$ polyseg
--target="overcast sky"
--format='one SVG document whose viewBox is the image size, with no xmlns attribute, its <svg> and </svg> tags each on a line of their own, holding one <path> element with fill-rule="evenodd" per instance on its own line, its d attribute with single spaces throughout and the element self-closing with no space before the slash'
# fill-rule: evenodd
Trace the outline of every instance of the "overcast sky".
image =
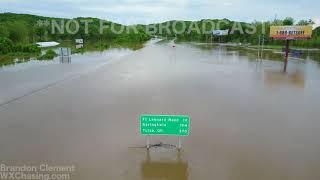
<svg viewBox="0 0 320 180">
<path fill-rule="evenodd" d="M 275 19 L 275 17 L 282 18 L 289 16 L 299 19 L 313 19 L 318 24 L 320 24 L 320 13 L 319 9 L 320 5 L 320 0 L 242 0 L 227 0 L 223 1 L 213 0 L 0 0 L 0 12 L 26 13 L 46 16 L 59 17 L 66 17 L 70 18 L 77 17 L 96 17 L 106 19 L 125 24 L 134 24 L 138 23 L 147 24 L 151 23 L 177 19 L 178 20 L 197 20 L 209 18 L 227 18 L 233 20 L 238 20 L 248 22 L 255 20 L 263 21 Z"/>
</svg>

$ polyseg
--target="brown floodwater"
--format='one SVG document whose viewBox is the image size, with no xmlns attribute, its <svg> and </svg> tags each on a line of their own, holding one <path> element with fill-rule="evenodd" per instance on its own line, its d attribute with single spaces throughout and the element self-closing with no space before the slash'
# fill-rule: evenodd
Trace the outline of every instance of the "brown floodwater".
<svg viewBox="0 0 320 180">
<path fill-rule="evenodd" d="M 178 44 L 174 49 L 170 43 L 151 43 L 142 49 L 128 53 L 116 58 L 109 58 L 98 53 L 91 53 L 72 57 L 72 62 L 68 64 L 53 63 L 39 66 L 38 71 L 45 67 L 46 71 L 35 72 L 24 68 L 0 72 L 7 75 L 0 78 L 1 89 L 6 91 L 0 95 L 3 99 L 0 109 L 0 162 L 12 165 L 22 164 L 37 165 L 45 162 L 54 165 L 75 165 L 75 171 L 70 179 L 114 179 L 147 180 L 151 179 L 188 180 L 210 179 L 229 180 L 313 180 L 320 179 L 320 110 L 320 65 L 314 55 L 300 58 L 290 58 L 287 72 L 283 72 L 282 56 L 272 51 L 266 52 L 262 60 L 256 58 L 257 53 L 253 50 L 214 46 L 183 44 Z M 152 144 L 165 143 L 165 147 L 154 147 L 147 151 L 144 147 L 147 139 L 139 133 L 139 114 L 182 114 L 191 116 L 191 127 L 190 136 L 182 138 L 182 152 L 172 148 L 178 141 L 177 137 L 155 136 L 150 139 Z M 70 78 L 61 75 L 62 80 L 51 78 L 57 74 L 67 74 L 81 66 L 75 66 L 78 58 L 86 59 L 91 62 L 95 59 L 104 59 L 109 63 L 100 63 L 89 70 L 82 70 Z M 47 76 L 51 79 L 49 83 L 36 84 L 37 80 Z M 30 78 L 28 73 L 35 73 L 35 79 Z M 24 89 L 23 84 L 29 81 L 28 88 Z M 2 87 L 7 82 L 8 87 Z"/>
</svg>

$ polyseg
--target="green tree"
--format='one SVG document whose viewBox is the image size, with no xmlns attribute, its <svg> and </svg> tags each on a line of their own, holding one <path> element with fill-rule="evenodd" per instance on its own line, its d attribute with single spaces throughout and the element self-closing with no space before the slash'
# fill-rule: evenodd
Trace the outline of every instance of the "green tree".
<svg viewBox="0 0 320 180">
<path fill-rule="evenodd" d="M 38 26 L 36 28 L 35 26 L 34 32 L 37 37 L 40 41 L 44 41 L 45 39 L 45 37 L 47 32 L 47 28 L 42 26 L 43 27 Z"/>
<path fill-rule="evenodd" d="M 310 19 L 308 20 L 301 20 L 296 24 L 298 25 L 302 25 L 300 26 L 307 25 L 311 25 L 316 24 Z"/>
<path fill-rule="evenodd" d="M 0 24 L 0 37 L 7 38 L 9 37 L 9 32 L 5 26 L 4 24 Z"/>
<path fill-rule="evenodd" d="M 0 54 L 6 54 L 12 51 L 13 47 L 13 43 L 10 39 L 6 38 L 0 37 Z"/>
<path fill-rule="evenodd" d="M 10 33 L 9 32 L 9 37 L 13 42 L 18 43 L 27 43 L 28 41 L 28 29 L 24 22 L 17 21 L 15 22 L 11 22 L 13 23 L 8 24 L 8 28 Z"/>
<path fill-rule="evenodd" d="M 294 19 L 291 17 L 286 17 L 283 21 L 283 25 L 290 26 L 294 24 Z"/>
</svg>

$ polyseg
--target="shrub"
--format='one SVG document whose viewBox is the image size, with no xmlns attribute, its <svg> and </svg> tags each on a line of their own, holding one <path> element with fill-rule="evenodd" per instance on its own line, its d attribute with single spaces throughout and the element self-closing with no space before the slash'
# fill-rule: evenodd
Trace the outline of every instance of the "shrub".
<svg viewBox="0 0 320 180">
<path fill-rule="evenodd" d="M 0 36 L 0 54 L 6 54 L 10 52 L 12 52 L 13 47 L 13 43 L 10 39 L 6 38 L 1 38 Z"/>
<path fill-rule="evenodd" d="M 47 50 L 45 54 L 37 58 L 37 59 L 42 60 L 50 60 L 54 59 L 57 55 L 57 53 L 51 49 L 50 49 L 48 50 Z"/>
</svg>

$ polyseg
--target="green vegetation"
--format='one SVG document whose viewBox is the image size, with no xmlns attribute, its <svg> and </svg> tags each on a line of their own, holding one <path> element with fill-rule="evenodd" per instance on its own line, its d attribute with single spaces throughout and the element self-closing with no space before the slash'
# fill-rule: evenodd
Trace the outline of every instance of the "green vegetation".
<svg viewBox="0 0 320 180">
<path fill-rule="evenodd" d="M 0 54 L 4 54 L 16 52 L 27 52 L 34 53 L 34 51 L 41 52 L 30 44 L 34 44 L 37 42 L 46 41 L 57 41 L 59 42 L 68 40 L 73 41 L 78 38 L 84 39 L 86 41 L 102 41 L 110 43 L 141 43 L 150 39 L 150 38 L 141 27 L 137 27 L 137 32 L 134 32 L 132 27 L 114 23 L 107 21 L 102 22 L 104 27 L 112 26 L 117 32 L 116 34 L 109 28 L 100 29 L 100 19 L 92 18 L 76 18 L 71 20 L 79 22 L 79 30 L 75 31 L 77 27 L 74 23 L 70 23 L 70 27 L 66 27 L 67 22 L 71 19 L 53 18 L 31 15 L 25 14 L 3 13 L 0 16 Z M 90 22 L 88 26 L 88 33 L 86 33 L 86 26 L 85 21 Z M 57 26 L 52 26 L 51 22 L 55 22 Z M 70 31 L 76 33 L 69 33 L 65 31 L 69 29 Z M 66 32 L 64 34 L 60 31 Z"/>
<path fill-rule="evenodd" d="M 27 55 L 23 54 L 22 55 L 16 54 L 14 56 L 10 55 L 1 55 L 0 58 L 0 67 L 11 65 L 17 64 L 30 61 L 31 57 Z"/>
<path fill-rule="evenodd" d="M 283 46 L 284 41 L 274 40 L 269 37 L 270 30 L 270 26 L 275 25 L 294 25 L 296 21 L 292 18 L 288 17 L 283 20 L 277 19 L 271 22 L 257 22 L 250 23 L 231 21 L 227 19 L 204 19 L 200 21 L 170 21 L 158 24 L 151 24 L 146 26 L 146 29 L 151 29 L 150 31 L 151 33 L 153 29 L 157 29 L 158 31 L 153 32 L 153 35 L 158 36 L 169 38 L 175 38 L 179 42 L 193 41 L 200 42 L 226 42 L 248 44 L 254 45 L 258 44 L 260 36 L 264 35 L 265 39 L 265 45 L 276 46 Z M 308 40 L 297 41 L 293 41 L 292 45 L 296 47 L 313 48 L 320 48 L 320 26 L 313 31 L 312 39 Z M 210 31 L 215 29 L 224 30 L 230 30 L 228 36 L 218 37 L 212 37 Z M 302 20 L 295 24 L 298 25 L 311 25 L 314 23 L 310 20 Z M 253 32 L 252 26 L 256 27 L 256 33 L 247 33 L 249 32 Z M 162 27 L 168 27 L 167 31 L 166 28 L 159 28 Z M 199 28 L 200 33 L 196 32 Z M 182 26 L 185 24 L 186 28 Z M 214 23 L 214 26 L 210 25 Z M 232 28 L 234 31 L 232 32 Z M 175 33 L 174 28 L 176 31 Z"/>
<path fill-rule="evenodd" d="M 41 50 L 38 46 L 34 45 L 25 45 L 19 44 L 15 45 L 10 39 L 6 38 L 0 37 L 0 55 L 7 54 L 13 54 L 17 53 L 22 54 L 38 54 L 42 51 Z"/>
<path fill-rule="evenodd" d="M 167 37 L 167 39 L 176 39 L 176 41 L 217 42 L 226 42 L 248 44 L 253 45 L 257 45 L 259 41 L 259 37 L 265 32 L 265 45 L 270 46 L 279 47 L 283 45 L 284 41 L 273 40 L 269 37 L 270 25 L 293 25 L 291 24 L 303 25 L 313 24 L 312 20 L 301 20 L 296 23 L 294 19 L 289 17 L 282 20 L 277 19 L 271 22 L 258 22 L 248 23 L 231 21 L 227 19 L 206 19 L 199 21 L 170 21 L 158 24 L 126 26 L 108 21 L 103 21 L 101 30 L 101 20 L 96 18 L 76 18 L 71 20 L 80 23 L 78 27 L 74 23 L 70 23 L 69 30 L 76 33 L 67 33 L 68 28 L 65 26 L 71 19 L 45 17 L 25 14 L 2 13 L 0 16 L 0 55 L 9 54 L 39 54 L 41 50 L 33 44 L 42 41 L 56 41 L 60 42 L 67 41 L 74 42 L 74 39 L 80 38 L 87 42 L 96 42 L 96 45 L 103 49 L 110 47 L 110 44 L 119 44 L 119 46 L 126 44 L 134 45 L 139 43 L 139 49 L 141 44 L 149 40 L 152 35 L 157 36 Z M 312 40 L 293 41 L 291 45 L 295 47 L 314 48 L 320 48 L 320 28 L 314 29 Z M 210 32 L 215 29 L 223 30 L 230 29 L 230 35 L 222 37 L 212 37 Z M 253 25 L 257 31 L 253 33 Z M 55 21 L 55 27 L 51 24 Z M 78 31 L 73 31 L 77 29 L 79 27 Z"/>
<path fill-rule="evenodd" d="M 282 22 L 282 25 L 289 26 L 294 25 L 294 19 L 290 17 L 285 18 Z"/>
<path fill-rule="evenodd" d="M 54 51 L 52 49 L 48 49 L 50 50 L 47 50 L 45 54 L 42 55 L 37 58 L 39 60 L 51 60 L 57 56 L 58 54 Z"/>
<path fill-rule="evenodd" d="M 119 33 L 114 33 L 108 28 L 103 28 L 103 33 L 100 34 L 100 19 L 94 18 L 76 18 L 71 20 L 79 22 L 79 31 L 73 34 L 66 32 L 66 24 L 69 19 L 57 18 L 52 18 L 32 15 L 24 14 L 2 13 L 0 16 L 0 36 L 8 38 L 16 43 L 33 43 L 41 41 L 48 41 L 53 40 L 57 41 L 62 40 L 73 40 L 77 38 L 81 38 L 87 40 L 96 40 L 125 41 L 134 41 L 144 42 L 150 38 L 141 28 L 137 28 L 138 30 L 137 34 L 133 34 L 132 27 L 119 24 L 113 23 L 109 21 L 104 21 L 103 26 L 107 27 L 113 24 L 115 29 L 119 31 Z M 52 31 L 52 27 L 49 23 L 56 22 L 58 27 L 54 26 L 54 31 Z M 71 32 L 75 30 L 75 27 L 73 23 L 70 23 L 70 30 Z M 65 33 L 61 33 L 59 28 L 58 28 L 60 24 L 65 24 L 62 26 Z M 86 21 L 90 22 L 88 26 L 88 33 L 84 33 L 86 32 L 85 20 Z"/>
<path fill-rule="evenodd" d="M 6 38 L 1 38 L 0 36 L 0 54 L 6 54 L 13 51 L 13 44 L 11 40 Z"/>
<path fill-rule="evenodd" d="M 118 48 L 124 48 L 133 50 L 137 50 L 142 48 L 144 43 L 129 42 L 123 43 L 110 43 L 102 41 L 101 42 L 93 41 L 89 41 L 85 43 L 84 47 L 80 48 L 77 49 L 74 42 L 72 41 L 64 41 L 58 46 L 63 47 L 67 47 L 71 48 L 72 54 L 78 53 L 82 54 L 88 52 L 90 52 L 103 51 L 107 49 Z M 51 60 L 55 57 L 56 57 L 55 53 L 53 53 L 56 48 L 55 46 L 54 48 L 50 48 L 43 50 L 45 52 L 42 56 L 41 53 L 33 54 L 16 52 L 18 53 L 9 53 L 4 55 L 0 55 L 0 67 L 18 64 L 21 63 L 29 62 L 31 60 Z"/>
</svg>

